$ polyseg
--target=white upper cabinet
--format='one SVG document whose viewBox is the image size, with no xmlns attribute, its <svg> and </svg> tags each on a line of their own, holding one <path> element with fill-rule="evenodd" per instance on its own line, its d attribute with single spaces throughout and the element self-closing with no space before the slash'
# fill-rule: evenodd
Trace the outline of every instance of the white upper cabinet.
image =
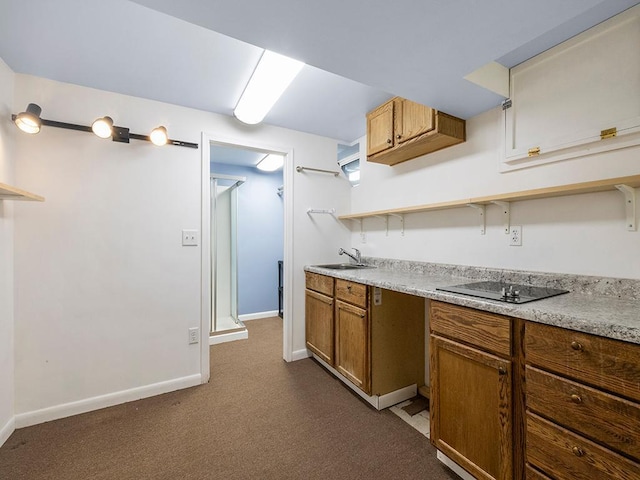
<svg viewBox="0 0 640 480">
<path fill-rule="evenodd" d="M 510 76 L 510 97 L 513 105 L 504 111 L 505 151 L 500 170 L 507 171 L 640 144 L 640 6 L 637 6 L 511 69 Z M 615 129 L 615 136 L 611 137 L 605 131 Z"/>
</svg>

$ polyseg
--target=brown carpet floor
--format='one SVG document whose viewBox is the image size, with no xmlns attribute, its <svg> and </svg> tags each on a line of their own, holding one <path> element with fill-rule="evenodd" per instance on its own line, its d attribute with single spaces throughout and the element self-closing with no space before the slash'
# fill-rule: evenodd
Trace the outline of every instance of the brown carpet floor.
<svg viewBox="0 0 640 480">
<path fill-rule="evenodd" d="M 249 339 L 211 347 L 211 380 L 209 384 L 17 430 L 0 449 L 0 480 L 172 479 L 415 479 L 436 480 L 458 478 L 435 459 L 435 451 L 426 438 L 389 411 L 378 412 L 367 405 L 311 359 L 288 363 L 282 360 L 282 326 L 279 317 L 247 322 Z"/>
</svg>

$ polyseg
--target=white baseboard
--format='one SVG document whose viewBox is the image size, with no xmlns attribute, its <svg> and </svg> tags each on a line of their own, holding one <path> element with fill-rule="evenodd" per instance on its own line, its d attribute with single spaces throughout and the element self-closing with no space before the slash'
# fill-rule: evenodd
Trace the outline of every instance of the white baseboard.
<svg viewBox="0 0 640 480">
<path fill-rule="evenodd" d="M 407 400 L 416 396 L 417 392 L 417 385 L 413 384 L 383 395 L 376 395 L 370 396 L 365 393 L 323 360 L 313 353 L 311 356 L 315 359 L 331 372 L 335 376 L 371 405 L 378 410 L 384 409 L 401 402 Z"/>
<path fill-rule="evenodd" d="M 201 384 L 201 374 L 195 374 L 189 376 L 108 394 L 28 412 L 15 415 L 15 428 L 21 428 L 92 411 L 153 396 L 170 392 L 194 386 Z"/>
<path fill-rule="evenodd" d="M 437 450 L 436 458 L 439 460 L 457 474 L 463 480 L 475 480 L 475 478 L 460 466 L 439 450 Z"/>
<path fill-rule="evenodd" d="M 15 430 L 15 417 L 11 417 L 7 423 L 0 429 L 0 448 L 4 444 Z"/>
<path fill-rule="evenodd" d="M 292 352 L 291 361 L 296 361 L 305 359 L 311 357 L 311 355 L 309 351 L 305 348 L 305 349 L 298 350 Z"/>
<path fill-rule="evenodd" d="M 238 340 L 247 339 L 248 337 L 248 332 L 245 328 L 245 330 L 231 332 L 224 334 L 220 334 L 214 335 L 209 337 L 209 345 L 215 345 L 219 344 Z"/>
<path fill-rule="evenodd" d="M 249 320 L 253 320 L 278 316 L 278 312 L 279 311 L 276 310 L 272 311 L 258 312 L 256 313 L 239 315 L 238 317 L 240 321 L 244 322 Z"/>
</svg>

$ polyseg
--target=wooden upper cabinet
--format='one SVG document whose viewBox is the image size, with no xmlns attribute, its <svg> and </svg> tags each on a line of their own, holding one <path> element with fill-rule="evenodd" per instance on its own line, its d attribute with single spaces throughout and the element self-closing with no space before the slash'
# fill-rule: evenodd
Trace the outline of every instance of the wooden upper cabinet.
<svg viewBox="0 0 640 480">
<path fill-rule="evenodd" d="M 432 131 L 435 127 L 435 112 L 432 108 L 404 99 L 399 98 L 395 103 L 395 109 L 396 113 L 395 122 L 395 139 L 398 144 L 405 142 L 427 132 Z"/>
<path fill-rule="evenodd" d="M 399 97 L 395 97 L 367 114 L 367 160 L 372 162 L 393 165 L 466 141 L 465 121 L 431 108 Z"/>
<path fill-rule="evenodd" d="M 372 155 L 386 150 L 394 146 L 393 138 L 394 128 L 394 102 L 390 101 L 379 107 L 367 115 L 367 154 Z"/>
</svg>

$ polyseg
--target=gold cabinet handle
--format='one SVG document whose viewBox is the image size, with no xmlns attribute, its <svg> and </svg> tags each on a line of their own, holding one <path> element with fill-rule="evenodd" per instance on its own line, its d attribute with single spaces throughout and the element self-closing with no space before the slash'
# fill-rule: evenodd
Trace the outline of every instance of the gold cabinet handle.
<svg viewBox="0 0 640 480">
<path fill-rule="evenodd" d="M 576 394 L 571 394 L 570 399 L 571 397 L 572 402 L 576 404 L 580 404 L 582 403 L 582 399 L 580 395 Z"/>
<path fill-rule="evenodd" d="M 585 454 L 584 450 L 580 447 L 578 446 L 574 446 L 572 449 L 573 454 L 577 456 L 577 457 L 581 457 L 585 455 Z"/>
<path fill-rule="evenodd" d="M 576 341 L 572 341 L 571 344 L 571 348 L 576 351 L 583 351 L 583 345 L 580 343 Z"/>
</svg>

